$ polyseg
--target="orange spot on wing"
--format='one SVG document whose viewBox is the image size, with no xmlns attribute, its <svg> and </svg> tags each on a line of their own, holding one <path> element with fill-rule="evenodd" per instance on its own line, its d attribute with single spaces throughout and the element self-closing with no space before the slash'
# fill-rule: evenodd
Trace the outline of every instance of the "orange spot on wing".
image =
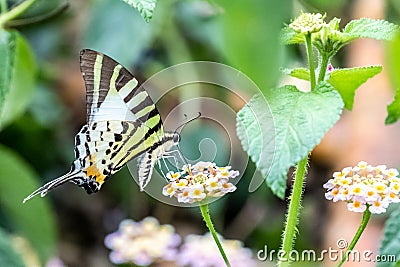
<svg viewBox="0 0 400 267">
<path fill-rule="evenodd" d="M 95 157 L 92 155 L 90 155 L 90 161 L 91 165 L 85 170 L 86 172 L 86 176 L 89 177 L 94 177 L 96 181 L 97 182 L 98 182 L 100 186 L 104 181 L 106 177 L 97 167 L 94 163 L 94 161 Z"/>
</svg>

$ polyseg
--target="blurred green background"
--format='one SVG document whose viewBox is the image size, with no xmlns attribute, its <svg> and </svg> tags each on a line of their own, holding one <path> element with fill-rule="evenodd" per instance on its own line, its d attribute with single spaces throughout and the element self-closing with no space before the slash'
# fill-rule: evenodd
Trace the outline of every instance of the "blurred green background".
<svg viewBox="0 0 400 267">
<path fill-rule="evenodd" d="M 33 63 L 25 57 L 22 63 L 37 79 L 29 85 L 31 77 L 17 76 L 25 85 L 13 104 L 22 104 L 21 111 L 14 115 L 0 129 L 0 229 L 12 235 L 0 235 L 0 240 L 11 239 L 15 244 L 20 236 L 25 240 L 18 250 L 24 255 L 38 256 L 43 265 L 50 257 L 59 257 L 68 266 L 110 266 L 108 252 L 103 243 L 105 235 L 116 230 L 120 221 L 125 218 L 140 220 L 149 215 L 159 218 L 160 222 L 174 225 L 181 235 L 207 232 L 198 209 L 172 207 L 156 201 L 138 190 L 127 169 L 123 169 L 106 182 L 99 193 L 89 196 L 81 189 L 69 183 L 51 192 L 44 198 L 37 197 L 23 205 L 22 200 L 38 186 L 68 171 L 73 160 L 74 136 L 85 122 L 85 88 L 79 69 L 79 51 L 84 48 L 94 49 L 111 56 L 136 74 L 139 81 L 143 81 L 159 71 L 179 63 L 196 60 L 206 60 L 224 63 L 244 72 L 263 90 L 281 84 L 283 78 L 279 71 L 282 66 L 299 65 L 304 59 L 304 51 L 298 47 L 283 47 L 279 41 L 279 29 L 302 10 L 306 11 L 327 13 L 328 19 L 339 16 L 344 23 L 353 18 L 352 9 L 358 1 L 307 0 L 302 1 L 228 0 L 215 1 L 189 0 L 159 0 L 152 20 L 147 24 L 138 12 L 121 1 L 114 0 L 70 1 L 67 7 L 63 0 L 39 0 L 12 25 L 26 40 L 32 51 Z M 214 203 L 210 207 L 217 230 L 227 239 L 239 239 L 256 252 L 268 244 L 269 249 L 278 250 L 287 202 L 278 199 L 263 185 L 254 193 L 248 193 L 247 188 L 255 168 L 250 161 L 245 173 L 238 185 L 238 190 Z M 313 156 L 296 249 L 321 249 L 323 248 L 325 224 L 328 216 L 322 186 L 335 164 Z M 221 139 L 220 129 L 213 127 L 196 128 L 195 123 L 182 137 L 197 142 L 203 138 Z M 237 111 L 243 105 L 224 91 L 202 92 L 200 87 L 192 96 L 208 94 L 222 100 Z M 400 17 L 400 3 L 394 0 L 384 1 L 386 19 L 397 24 Z M 161 114 L 165 114 L 180 100 L 180 90 L 158 105 Z M 185 154 L 194 159 L 199 152 L 196 144 L 192 146 L 185 141 Z M 334 63 L 338 66 L 345 64 L 346 51 L 341 51 Z M 399 70 L 393 62 L 390 75 L 395 77 Z M 222 145 L 216 150 L 223 155 L 230 152 Z M 388 53 L 395 53 L 400 47 L 387 46 Z M 51 15 L 44 20 L 33 23 L 35 18 Z M 234 147 L 232 153 L 243 153 L 240 147 Z M 7 1 L 9 8 L 20 1 Z M 314 263 L 302 263 L 297 266 L 315 266 Z M 11 263 L 7 266 L 18 266 L 23 263 Z M 268 267 L 273 263 L 259 263 Z"/>
</svg>

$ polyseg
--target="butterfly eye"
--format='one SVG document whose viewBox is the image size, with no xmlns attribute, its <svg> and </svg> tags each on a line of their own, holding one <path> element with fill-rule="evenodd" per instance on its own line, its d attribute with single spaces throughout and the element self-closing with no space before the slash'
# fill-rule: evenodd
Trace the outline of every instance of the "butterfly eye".
<svg viewBox="0 0 400 267">
<path fill-rule="evenodd" d="M 180 135 L 179 134 L 175 132 L 173 135 L 173 142 L 175 143 L 179 143 L 180 141 Z"/>
</svg>

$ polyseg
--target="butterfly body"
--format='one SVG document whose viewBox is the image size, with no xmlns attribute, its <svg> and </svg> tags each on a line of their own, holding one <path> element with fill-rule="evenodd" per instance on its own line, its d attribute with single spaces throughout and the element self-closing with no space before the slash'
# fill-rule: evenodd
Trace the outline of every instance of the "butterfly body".
<svg viewBox="0 0 400 267">
<path fill-rule="evenodd" d="M 159 160 L 179 142 L 179 134 L 175 132 L 164 132 L 160 115 L 149 95 L 142 87 L 138 87 L 138 81 L 124 67 L 112 59 L 98 52 L 86 49 L 81 51 L 81 71 L 85 81 L 86 89 L 87 124 L 83 126 L 75 138 L 75 158 L 70 171 L 66 174 L 47 183 L 35 191 L 24 200 L 24 202 L 38 194 L 44 195 L 50 190 L 68 181 L 84 188 L 87 193 L 93 193 L 99 190 L 106 179 L 118 171 L 129 161 L 135 158 L 139 158 L 139 184 L 142 191 L 150 180 L 155 163 Z"/>
</svg>

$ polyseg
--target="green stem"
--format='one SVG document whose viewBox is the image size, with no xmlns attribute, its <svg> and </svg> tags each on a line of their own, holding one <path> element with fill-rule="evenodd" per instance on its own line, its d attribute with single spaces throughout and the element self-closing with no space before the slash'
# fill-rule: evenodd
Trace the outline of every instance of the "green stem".
<svg viewBox="0 0 400 267">
<path fill-rule="evenodd" d="M 320 82 L 324 80 L 325 78 L 326 73 L 328 64 L 329 62 L 329 57 L 323 54 L 322 57 L 321 64 L 318 77 L 318 82 Z"/>
<path fill-rule="evenodd" d="M 209 212 L 208 204 L 201 204 L 200 207 L 201 212 L 204 220 L 215 241 L 227 267 L 229 267 L 231 266 L 227 257 L 219 240 L 216 232 L 213 225 Z"/>
<path fill-rule="evenodd" d="M 364 211 L 362 221 L 354 237 L 346 251 L 346 252 L 340 263 L 336 266 L 338 267 L 342 266 L 343 263 L 347 260 L 348 254 L 352 251 L 359 239 L 361 235 L 365 229 L 368 222 L 370 218 L 371 214 L 371 213 L 368 208 Z"/>
<path fill-rule="evenodd" d="M 308 60 L 309 66 L 310 75 L 311 89 L 312 90 L 314 89 L 316 85 L 315 70 L 314 61 L 312 55 L 312 50 L 311 37 L 311 33 L 308 33 L 305 37 L 306 42 L 306 47 Z"/>
<path fill-rule="evenodd" d="M 281 260 L 278 265 L 280 267 L 285 267 L 290 266 L 289 257 L 290 251 L 292 250 L 294 243 L 296 232 L 298 222 L 300 213 L 304 181 L 307 170 L 308 156 L 307 156 L 299 162 L 297 166 L 294 182 L 290 198 L 290 202 L 286 219 L 285 229 L 283 234 L 282 247 L 281 249 L 284 251 L 283 261 Z"/>
<path fill-rule="evenodd" d="M 0 15 L 0 28 L 3 28 L 5 23 L 17 17 L 25 12 L 36 0 L 26 0 L 8 12 Z"/>
</svg>

